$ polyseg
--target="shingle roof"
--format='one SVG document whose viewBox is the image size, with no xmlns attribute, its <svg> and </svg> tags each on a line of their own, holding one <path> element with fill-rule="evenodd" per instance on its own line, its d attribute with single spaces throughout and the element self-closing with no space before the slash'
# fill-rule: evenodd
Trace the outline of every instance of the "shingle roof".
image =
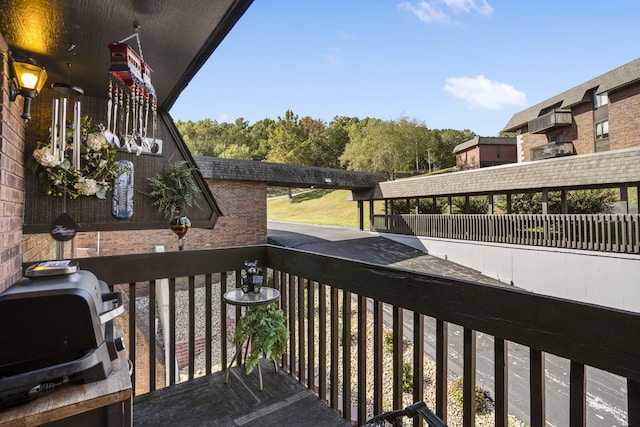
<svg viewBox="0 0 640 427">
<path fill-rule="evenodd" d="M 466 149 L 474 147 L 478 145 L 516 145 L 516 138 L 490 137 L 481 137 L 477 136 L 472 139 L 463 143 L 456 145 L 453 150 L 453 154 L 455 154 Z"/>
<path fill-rule="evenodd" d="M 354 192 L 354 200 L 383 199 L 484 194 L 492 193 L 497 194 L 516 192 L 538 191 L 544 189 L 573 189 L 582 188 L 613 187 L 623 184 L 637 185 L 640 180 L 640 146 L 628 149 L 582 155 L 503 165 L 445 174 L 383 182 L 372 192 Z"/>
<path fill-rule="evenodd" d="M 555 106 L 559 108 L 569 108 L 583 102 L 590 101 L 590 91 L 595 89 L 597 93 L 601 93 L 614 90 L 631 84 L 640 81 L 640 58 L 626 64 L 559 94 L 513 115 L 502 131 L 509 132 L 515 131 L 530 121 L 538 117 L 541 111 L 550 107 Z"/>
<path fill-rule="evenodd" d="M 200 156 L 194 156 L 195 161 L 204 178 L 221 179 L 243 181 L 254 181 L 265 182 L 269 185 L 291 187 L 303 187 L 357 189 L 373 189 L 378 182 L 385 180 L 384 176 L 380 174 L 348 171 L 339 169 L 323 168 L 245 160 L 230 159 Z"/>
</svg>

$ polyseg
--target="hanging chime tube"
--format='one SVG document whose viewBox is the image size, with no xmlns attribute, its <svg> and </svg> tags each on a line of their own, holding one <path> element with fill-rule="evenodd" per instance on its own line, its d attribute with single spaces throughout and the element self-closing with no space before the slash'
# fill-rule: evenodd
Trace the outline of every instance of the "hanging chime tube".
<svg viewBox="0 0 640 427">
<path fill-rule="evenodd" d="M 59 100 L 57 99 L 53 99 L 52 114 L 51 137 L 51 155 L 56 156 L 57 154 L 57 147 L 58 125 L 57 125 L 59 110 Z"/>
<path fill-rule="evenodd" d="M 73 151 L 73 156 L 72 165 L 74 170 L 78 170 L 80 168 L 81 136 L 81 104 L 79 100 L 74 103 L 74 118 Z"/>
<path fill-rule="evenodd" d="M 63 161 L 65 157 L 66 139 L 66 118 L 67 98 L 61 98 L 60 115 L 60 160 Z"/>
</svg>

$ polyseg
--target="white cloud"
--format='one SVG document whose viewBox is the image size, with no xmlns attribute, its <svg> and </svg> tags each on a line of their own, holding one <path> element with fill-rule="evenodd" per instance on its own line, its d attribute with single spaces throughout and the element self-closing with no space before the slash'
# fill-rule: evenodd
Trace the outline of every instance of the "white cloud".
<svg viewBox="0 0 640 427">
<path fill-rule="evenodd" d="M 489 4 L 487 0 L 444 0 L 444 3 L 454 12 L 470 13 L 475 12 L 479 13 L 486 16 L 491 15 L 494 11 L 493 7 Z"/>
<path fill-rule="evenodd" d="M 398 4 L 398 8 L 406 10 L 414 14 L 420 21 L 430 23 L 446 23 L 450 22 L 450 18 L 436 5 L 434 5 L 425 1 L 421 1 L 415 6 L 409 2 L 405 2 Z"/>
<path fill-rule="evenodd" d="M 494 10 L 487 0 L 421 0 L 415 4 L 408 2 L 398 3 L 397 8 L 408 11 L 415 15 L 420 21 L 428 23 L 434 23 L 447 24 L 453 22 L 448 13 L 477 13 L 487 16 L 492 14 Z"/>
<path fill-rule="evenodd" d="M 466 101 L 468 108 L 475 109 L 475 108 L 482 109 L 494 110 L 513 105 L 521 106 L 526 104 L 526 95 L 512 86 L 508 84 L 490 80 L 481 75 L 474 77 L 453 77 L 447 78 L 443 89 L 455 97 Z"/>
</svg>

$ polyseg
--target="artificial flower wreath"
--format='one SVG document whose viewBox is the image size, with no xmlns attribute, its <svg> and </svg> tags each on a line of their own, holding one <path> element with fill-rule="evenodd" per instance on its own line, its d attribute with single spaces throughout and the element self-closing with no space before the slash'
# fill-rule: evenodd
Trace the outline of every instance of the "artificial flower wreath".
<svg viewBox="0 0 640 427">
<path fill-rule="evenodd" d="M 70 160 L 73 150 L 73 144 L 72 129 L 67 128 L 65 143 L 65 152 L 61 160 L 59 151 L 52 152 L 50 140 L 45 143 L 38 141 L 37 146 L 28 162 L 28 168 L 38 175 L 44 192 L 49 195 L 60 197 L 66 195 L 73 200 L 80 196 L 94 196 L 100 199 L 106 199 L 106 192 L 111 189 L 112 180 L 123 172 L 119 166 L 115 157 L 117 150 L 115 146 L 109 144 L 104 134 L 104 126 L 99 125 L 92 127 L 91 120 L 88 116 L 83 116 L 81 122 L 80 167 L 74 168 Z"/>
</svg>

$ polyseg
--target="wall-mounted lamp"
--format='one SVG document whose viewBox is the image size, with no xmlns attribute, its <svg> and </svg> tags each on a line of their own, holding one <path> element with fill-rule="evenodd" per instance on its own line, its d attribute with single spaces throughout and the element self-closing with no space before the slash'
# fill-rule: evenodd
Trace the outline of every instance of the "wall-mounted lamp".
<svg viewBox="0 0 640 427">
<path fill-rule="evenodd" d="M 24 62 L 10 60 L 10 67 L 13 75 L 9 85 L 9 96 L 11 101 L 15 101 L 18 95 L 22 95 L 24 99 L 24 104 L 23 113 L 21 117 L 27 121 L 31 119 L 30 111 L 31 105 L 31 101 L 40 91 L 43 87 L 47 79 L 47 74 L 45 68 L 37 66 L 32 58 Z"/>
</svg>

